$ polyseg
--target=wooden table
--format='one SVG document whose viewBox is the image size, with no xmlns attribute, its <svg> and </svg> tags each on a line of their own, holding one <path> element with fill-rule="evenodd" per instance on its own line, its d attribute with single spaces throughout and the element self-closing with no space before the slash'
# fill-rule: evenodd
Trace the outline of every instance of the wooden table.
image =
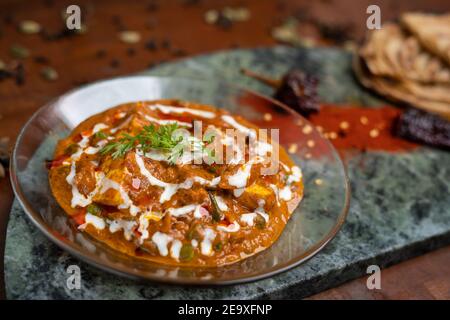
<svg viewBox="0 0 450 320">
<path fill-rule="evenodd" d="M 12 145 L 20 129 L 35 110 L 53 98 L 81 84 L 104 78 L 133 73 L 159 63 L 187 56 L 223 49 L 241 47 L 271 46 L 276 44 L 269 31 L 293 14 L 299 17 L 307 16 L 324 24 L 349 26 L 348 36 L 358 41 L 363 37 L 365 31 L 366 7 L 374 1 L 333 0 L 311 1 L 228 0 L 214 1 L 177 0 L 169 1 L 93 1 L 81 0 L 74 2 L 80 5 L 88 30 L 85 34 L 61 39 L 56 41 L 45 40 L 39 35 L 29 35 L 19 32 L 17 26 L 22 20 L 29 19 L 37 21 L 52 34 L 62 30 L 61 12 L 74 1 L 59 1 L 45 0 L 35 1 L 3 0 L 0 6 L 0 60 L 8 63 L 13 60 L 8 52 L 13 43 L 25 46 L 31 51 L 31 55 L 23 61 L 25 72 L 25 83 L 19 87 L 11 78 L 0 82 L 0 137 L 9 137 Z M 311 299 L 409 299 L 413 298 L 428 299 L 450 299 L 450 275 L 447 270 L 450 263 L 450 246 L 386 269 L 382 271 L 382 290 L 369 291 L 366 287 L 366 279 L 362 278 L 316 295 Z M 392 1 L 377 1 L 381 8 L 383 21 L 397 17 L 403 10 L 423 10 L 439 12 L 450 11 L 450 4 L 444 0 L 412 1 Z M 206 24 L 203 14 L 210 9 L 219 9 L 226 6 L 245 6 L 251 11 L 251 18 L 247 21 L 234 23 L 229 27 Z M 13 197 L 8 179 L 0 179 L 0 246 L 3 254 L 5 232 L 10 206 Z M 122 30 L 137 30 L 143 39 L 137 44 L 129 44 L 119 41 L 117 33 Z M 49 81 L 42 78 L 41 71 L 47 65 L 53 67 L 59 74 L 57 81 Z M 0 270 L 3 274 L 3 259 L 1 259 Z M 0 293 L 4 294 L 3 284 Z"/>
</svg>

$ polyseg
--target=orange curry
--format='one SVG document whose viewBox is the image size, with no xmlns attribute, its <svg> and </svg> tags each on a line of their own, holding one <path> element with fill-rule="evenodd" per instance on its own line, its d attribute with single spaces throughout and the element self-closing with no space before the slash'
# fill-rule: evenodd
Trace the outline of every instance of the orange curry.
<svg viewBox="0 0 450 320">
<path fill-rule="evenodd" d="M 49 180 L 55 198 L 79 230 L 125 254 L 165 264 L 193 266 L 219 266 L 239 261 L 267 248 L 276 241 L 303 195 L 302 173 L 281 147 L 269 139 L 262 141 L 259 129 L 241 117 L 231 115 L 226 111 L 209 106 L 173 100 L 159 100 L 124 104 L 95 115 L 80 123 L 68 137 L 59 142 L 49 168 Z M 215 159 L 215 152 L 206 152 L 206 145 L 221 141 L 224 152 L 232 150 L 232 155 L 221 162 Z M 172 137 L 175 129 L 183 129 L 187 143 L 182 151 L 176 146 L 177 138 Z M 201 133 L 206 136 L 206 130 L 213 128 L 215 133 L 206 139 L 194 137 L 196 123 L 201 121 Z M 273 164 L 271 158 L 277 161 L 274 174 L 266 174 L 261 170 Z M 239 134 L 245 137 L 243 148 L 237 142 Z M 198 155 L 210 161 L 198 161 Z M 273 152 L 278 152 L 278 158 L 271 157 Z M 237 136 L 229 135 L 233 130 L 238 132 Z"/>
</svg>

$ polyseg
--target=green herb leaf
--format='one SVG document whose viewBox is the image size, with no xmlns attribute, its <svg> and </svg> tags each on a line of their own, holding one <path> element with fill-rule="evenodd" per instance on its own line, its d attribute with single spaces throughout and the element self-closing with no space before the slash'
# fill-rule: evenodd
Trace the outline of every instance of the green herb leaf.
<svg viewBox="0 0 450 320">
<path fill-rule="evenodd" d="M 107 134 L 102 131 L 99 131 L 95 133 L 94 137 L 97 139 L 106 139 L 108 137 Z"/>
<path fill-rule="evenodd" d="M 115 141 L 112 141 L 102 148 L 100 152 L 104 155 L 107 154 L 111 154 L 114 159 L 122 157 L 132 149 L 136 147 L 145 152 L 149 151 L 151 149 L 156 149 L 170 151 L 176 147 L 182 139 L 181 137 L 178 139 L 174 139 L 173 135 L 174 131 L 178 129 L 178 124 L 169 124 L 167 125 L 162 125 L 157 128 L 153 125 L 146 126 L 134 136 L 126 133 L 123 133 L 121 138 Z M 178 154 L 182 153 L 182 150 L 176 148 L 176 153 Z"/>
<path fill-rule="evenodd" d="M 223 245 L 221 241 L 219 241 L 215 243 L 213 247 L 215 251 L 221 251 L 223 247 Z"/>
<path fill-rule="evenodd" d="M 216 199 L 213 193 L 209 191 L 208 190 L 208 194 L 210 198 L 212 205 L 212 217 L 213 221 L 218 222 L 220 221 L 223 214 L 219 207 Z"/>
<path fill-rule="evenodd" d="M 78 144 L 73 143 L 71 144 L 65 148 L 64 154 L 69 155 L 71 155 L 75 153 L 79 148 Z"/>
<path fill-rule="evenodd" d="M 87 205 L 87 212 L 94 215 L 101 215 L 102 211 L 102 208 L 98 205 L 94 203 Z"/>
</svg>

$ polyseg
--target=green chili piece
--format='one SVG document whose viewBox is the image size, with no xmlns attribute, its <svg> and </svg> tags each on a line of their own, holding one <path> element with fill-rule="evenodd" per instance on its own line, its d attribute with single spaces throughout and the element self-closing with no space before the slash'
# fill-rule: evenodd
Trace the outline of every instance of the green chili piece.
<svg viewBox="0 0 450 320">
<path fill-rule="evenodd" d="M 102 208 L 98 205 L 94 203 L 87 205 L 87 212 L 94 215 L 101 215 L 102 211 Z"/>
<path fill-rule="evenodd" d="M 181 248 L 179 257 L 181 261 L 187 262 L 192 260 L 194 256 L 194 249 L 192 245 L 190 244 L 183 244 L 182 248 Z"/>
<path fill-rule="evenodd" d="M 219 207 L 216 199 L 212 192 L 208 191 L 208 194 L 210 198 L 212 205 L 212 215 L 213 221 L 218 222 L 220 221 L 223 214 Z"/>
</svg>

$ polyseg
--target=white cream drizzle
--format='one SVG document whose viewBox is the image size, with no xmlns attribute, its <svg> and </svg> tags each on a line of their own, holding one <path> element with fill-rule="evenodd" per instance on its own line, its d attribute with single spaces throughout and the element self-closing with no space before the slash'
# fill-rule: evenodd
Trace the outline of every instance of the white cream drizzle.
<svg viewBox="0 0 450 320">
<path fill-rule="evenodd" d="M 118 191 L 123 201 L 124 202 L 117 207 L 120 209 L 129 209 L 130 214 L 134 216 L 140 211 L 139 207 L 135 206 L 132 201 L 129 197 L 127 192 L 124 189 L 119 183 L 115 181 L 105 177 L 106 178 L 102 179 L 101 186 L 99 192 L 103 193 L 110 189 L 114 189 L 114 190 Z"/>
<path fill-rule="evenodd" d="M 273 190 L 276 198 L 277 205 L 278 207 L 280 206 L 279 195 L 279 188 L 274 184 L 270 184 L 271 189 Z"/>
<path fill-rule="evenodd" d="M 302 173 L 300 168 L 296 166 L 291 167 L 293 168 L 287 168 L 286 172 L 287 171 L 292 173 L 287 177 L 285 186 L 279 190 L 279 198 L 285 201 L 289 201 L 293 198 L 293 194 L 291 189 L 290 188 L 291 185 L 295 182 L 300 182 L 302 178 Z"/>
<path fill-rule="evenodd" d="M 257 214 L 253 212 L 251 213 L 246 213 L 241 215 L 240 220 L 242 222 L 251 227 L 254 225 L 254 220 Z"/>
<path fill-rule="evenodd" d="M 180 251 L 182 246 L 182 242 L 178 240 L 174 240 L 172 243 L 170 250 L 170 253 L 171 257 L 177 260 L 179 259 Z"/>
<path fill-rule="evenodd" d="M 71 168 L 66 180 L 69 185 L 71 185 L 72 192 L 71 207 L 73 208 L 77 206 L 85 207 L 91 203 L 91 198 L 90 196 L 86 197 L 82 194 L 79 191 L 75 183 L 76 167 L 76 163 L 74 160 L 71 164 Z"/>
<path fill-rule="evenodd" d="M 255 143 L 254 151 L 255 151 L 257 155 L 263 157 L 267 155 L 267 153 L 271 153 L 273 152 L 273 148 L 272 144 L 258 140 Z"/>
<path fill-rule="evenodd" d="M 172 237 L 164 233 L 157 231 L 157 232 L 153 234 L 152 239 L 153 243 L 156 245 L 161 256 L 167 256 L 168 254 L 168 244 L 172 241 Z"/>
<path fill-rule="evenodd" d="M 195 204 L 192 204 L 177 208 L 170 208 L 166 211 L 171 214 L 171 216 L 177 217 L 188 214 L 189 213 L 195 210 L 197 210 L 195 209 L 201 205 Z"/>
<path fill-rule="evenodd" d="M 228 160 L 228 164 L 231 165 L 236 165 L 244 162 L 244 157 L 243 153 L 238 142 L 237 144 L 233 136 L 226 135 L 222 137 L 221 142 L 223 145 L 228 146 L 233 146 L 233 156 L 232 158 Z"/>
<path fill-rule="evenodd" d="M 217 226 L 217 230 L 223 231 L 228 233 L 232 233 L 236 232 L 240 230 L 240 226 L 238 222 L 237 224 L 237 221 L 235 221 L 227 226 L 225 226 L 221 225 Z"/>
<path fill-rule="evenodd" d="M 247 181 L 250 176 L 251 171 L 253 163 L 254 162 L 250 161 L 249 162 L 243 165 L 239 168 L 235 174 L 229 176 L 228 179 L 228 183 L 232 186 L 236 187 L 237 188 L 243 188 L 247 185 Z"/>
<path fill-rule="evenodd" d="M 94 134 L 100 131 L 108 128 L 109 126 L 103 123 L 100 123 L 96 124 L 93 128 L 93 134 Z"/>
<path fill-rule="evenodd" d="M 233 195 L 238 198 L 239 197 L 244 193 L 245 189 L 246 188 L 238 188 L 233 190 Z"/>
<path fill-rule="evenodd" d="M 221 180 L 221 176 L 216 177 L 211 180 L 208 180 L 198 176 L 195 176 L 191 179 L 193 179 L 193 181 L 201 185 L 205 185 L 213 187 L 218 185 L 219 184 Z"/>
<path fill-rule="evenodd" d="M 145 119 L 151 122 L 156 123 L 162 125 L 172 124 L 176 124 L 180 126 L 189 127 L 187 128 L 192 128 L 192 124 L 187 122 L 184 122 L 173 119 L 159 119 L 152 117 L 148 115 L 145 115 Z"/>
<path fill-rule="evenodd" d="M 184 182 L 177 184 L 170 183 L 164 182 L 160 180 L 155 177 L 148 171 L 142 158 L 138 153 L 135 153 L 135 159 L 138 166 L 142 175 L 146 177 L 151 185 L 157 186 L 163 188 L 164 190 L 160 197 L 160 203 L 163 203 L 171 199 L 172 196 L 180 189 L 190 189 L 193 185 L 194 182 L 204 185 L 215 186 L 220 182 L 220 177 L 217 177 L 210 181 L 200 177 L 188 178 Z"/>
<path fill-rule="evenodd" d="M 96 216 L 90 213 L 87 213 L 85 216 L 85 223 L 79 226 L 78 229 L 82 230 L 86 228 L 88 224 L 89 224 L 93 225 L 96 229 L 101 230 L 102 230 L 105 228 L 106 224 L 103 218 Z"/>
<path fill-rule="evenodd" d="M 66 178 L 67 183 L 71 186 L 72 192 L 71 207 L 77 207 L 75 206 L 85 207 L 91 203 L 93 197 L 97 191 L 98 187 L 99 179 L 96 179 L 96 189 L 87 196 L 85 196 L 79 192 L 75 182 L 76 168 L 76 163 L 80 158 L 83 152 L 93 152 L 88 145 L 90 137 L 101 130 L 108 128 L 107 124 L 99 123 L 94 126 L 92 130 L 92 134 L 88 135 L 82 135 L 82 140 L 78 144 L 78 151 L 71 155 L 70 159 L 71 163 L 71 167 L 69 173 Z M 100 175 L 96 174 L 96 178 Z"/>
<path fill-rule="evenodd" d="M 256 133 L 254 129 L 250 129 L 242 125 L 235 120 L 232 116 L 228 115 L 222 115 L 222 120 L 224 121 L 239 131 L 249 136 L 250 137 L 254 138 L 256 137 Z"/>
<path fill-rule="evenodd" d="M 132 117 L 130 116 L 128 116 L 125 120 L 116 127 L 111 129 L 110 131 L 111 133 L 115 133 L 119 130 L 126 126 L 131 121 Z"/>
<path fill-rule="evenodd" d="M 135 228 L 137 224 L 135 221 L 131 221 L 122 219 L 118 219 L 114 220 L 108 220 L 109 226 L 109 230 L 112 234 L 118 231 L 123 230 L 123 232 L 125 239 L 129 241 L 132 239 L 133 235 L 133 231 Z"/>
<path fill-rule="evenodd" d="M 291 200 L 292 198 L 292 192 L 289 186 L 287 185 L 288 186 L 284 186 L 279 192 L 279 196 L 282 200 L 287 201 Z"/>
<path fill-rule="evenodd" d="M 150 150 L 144 154 L 145 157 L 156 161 L 168 161 L 168 159 L 169 155 L 165 152 L 161 152 L 160 150 Z"/>
<path fill-rule="evenodd" d="M 206 256 L 208 256 L 212 255 L 212 242 L 215 238 L 216 237 L 216 233 L 211 229 L 210 228 L 206 228 L 204 231 L 204 237 L 200 245 L 201 249 L 201 253 Z"/>
<path fill-rule="evenodd" d="M 188 189 L 192 187 L 193 181 L 189 179 L 185 180 L 182 184 L 177 184 L 167 183 L 162 181 L 153 176 L 147 169 L 141 156 L 135 153 L 135 159 L 138 166 L 142 175 L 146 177 L 151 185 L 157 186 L 163 188 L 164 190 L 160 197 L 160 203 L 163 203 L 171 199 L 172 196 L 180 189 Z"/>
<path fill-rule="evenodd" d="M 121 112 L 117 114 L 114 116 L 118 119 L 121 119 L 125 117 L 127 114 L 126 112 Z"/>
<path fill-rule="evenodd" d="M 258 202 L 258 207 L 254 212 L 242 214 L 240 218 L 240 221 L 245 223 L 246 224 L 251 227 L 254 225 L 254 220 L 258 214 L 259 215 L 262 216 L 266 222 L 266 224 L 269 220 L 269 215 L 265 212 L 264 208 L 265 202 L 263 199 L 259 199 Z"/>
<path fill-rule="evenodd" d="M 265 211 L 264 207 L 265 203 L 265 201 L 264 199 L 260 199 L 256 202 L 258 202 L 258 208 L 255 209 L 255 213 L 256 213 L 262 216 L 265 220 L 267 223 L 269 220 L 269 216 Z"/>
<path fill-rule="evenodd" d="M 148 233 L 149 221 L 151 219 L 157 221 L 158 221 L 162 218 L 162 214 L 149 210 L 147 211 L 142 213 L 139 217 L 139 222 L 138 231 L 141 235 L 139 238 L 139 244 L 142 244 L 145 240 L 149 238 L 149 231 Z"/>
<path fill-rule="evenodd" d="M 300 182 L 300 181 L 302 177 L 302 173 L 301 169 L 297 166 L 293 166 L 291 169 L 291 172 L 292 174 L 288 176 L 286 183 L 289 185 L 293 183 L 294 182 Z"/>
<path fill-rule="evenodd" d="M 92 155 L 93 154 L 95 154 L 103 148 L 108 142 L 107 140 L 100 140 L 95 147 L 90 146 L 84 150 L 84 153 Z"/>
<path fill-rule="evenodd" d="M 150 110 L 158 110 L 165 114 L 176 113 L 176 114 L 189 113 L 203 118 L 207 118 L 211 119 L 215 117 L 217 115 L 213 112 L 202 110 L 195 109 L 180 107 L 169 106 L 158 104 L 152 104 L 154 105 L 149 105 Z"/>
<path fill-rule="evenodd" d="M 219 196 L 215 196 L 216 201 L 218 206 L 220 210 L 224 211 L 228 211 L 229 209 L 228 205 L 226 203 L 223 198 Z"/>
<path fill-rule="evenodd" d="M 82 136 L 82 140 L 78 143 L 79 149 L 70 157 L 71 161 L 71 167 L 69 173 L 66 178 L 66 182 L 71 186 L 72 195 L 71 204 L 72 209 L 77 206 L 84 207 L 88 205 L 92 202 L 92 198 L 95 194 L 97 192 L 99 179 L 97 179 L 98 176 L 101 176 L 101 174 L 96 174 L 96 187 L 89 195 L 85 196 L 79 192 L 75 182 L 76 168 L 76 163 L 80 158 L 83 153 L 84 149 L 88 144 L 90 136 Z"/>
</svg>

